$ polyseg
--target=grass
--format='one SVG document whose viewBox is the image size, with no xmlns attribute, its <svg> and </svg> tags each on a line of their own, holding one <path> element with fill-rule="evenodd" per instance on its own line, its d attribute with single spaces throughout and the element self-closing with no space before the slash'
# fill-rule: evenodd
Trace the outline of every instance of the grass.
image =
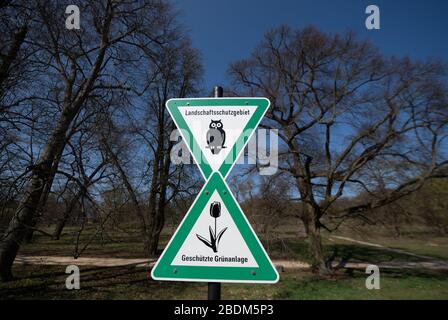
<svg viewBox="0 0 448 320">
<path fill-rule="evenodd" d="M 207 294 L 207 286 L 202 283 L 172 282 L 158 282 L 150 279 L 150 270 L 145 268 L 127 267 L 100 268 L 96 267 L 81 267 L 81 290 L 65 290 L 65 266 L 16 265 L 12 268 L 16 279 L 8 283 L 0 283 L 0 299 L 186 299 L 205 299 Z M 361 270 L 345 269 L 338 275 L 337 279 L 325 280 L 317 278 L 307 270 L 288 270 L 280 275 L 280 283 L 273 285 L 222 284 L 223 299 L 422 299 L 448 299 L 448 271 L 437 271 L 409 269 L 401 270 L 381 269 L 381 290 L 367 290 L 365 286 L 366 274 Z M 101 257 L 142 258 L 143 250 L 138 230 L 129 226 L 124 230 L 112 230 L 107 233 L 95 235 L 95 229 L 89 226 L 80 239 L 80 248 L 93 237 L 93 241 L 81 256 Z M 324 237 L 324 248 L 327 254 L 336 260 L 376 263 L 396 261 L 410 262 L 421 261 L 421 258 L 340 240 Z M 375 239 L 360 239 L 440 259 L 448 259 L 448 239 L 443 238 L 419 239 L 410 238 L 395 239 L 382 236 Z M 21 248 L 20 255 L 60 255 L 67 256 L 73 254 L 76 228 L 67 228 L 60 240 L 56 241 L 37 233 L 32 243 Z M 281 238 L 274 241 L 264 243 L 272 259 L 281 259 L 310 261 L 307 240 L 291 232 L 285 232 Z M 164 230 L 160 243 L 161 248 L 165 246 L 174 230 Z"/>
<path fill-rule="evenodd" d="M 416 239 L 410 238 L 403 239 L 399 238 L 397 239 L 385 238 L 377 239 L 377 243 L 393 248 L 408 251 L 417 254 L 435 258 L 435 259 L 448 260 L 448 239 L 439 237 L 432 237 L 425 239 Z"/>
<path fill-rule="evenodd" d="M 160 282 L 150 279 L 148 270 L 144 268 L 126 267 L 102 268 L 81 267 L 81 290 L 66 290 L 65 285 L 66 274 L 63 266 L 17 266 L 13 268 L 17 278 L 14 282 L 0 284 L 0 296 L 5 299 L 76 299 L 205 299 L 207 295 L 207 286 L 202 283 L 168 282 Z M 306 270 L 286 270 L 281 276 L 280 282 L 275 285 L 261 285 L 223 284 L 222 291 L 223 299 L 335 299 L 448 299 L 448 274 L 444 272 L 438 272 L 419 270 L 408 271 L 390 270 L 381 272 L 381 290 L 369 290 L 365 288 L 366 273 L 349 269 L 336 280 L 325 280 L 319 279 Z"/>
<path fill-rule="evenodd" d="M 328 238 L 323 241 L 325 253 L 329 256 L 333 256 L 336 261 L 345 260 L 343 261 L 378 263 L 395 261 L 412 262 L 421 261 L 421 258 L 397 252 L 387 251 L 381 248 L 371 247 L 354 243 L 349 243 L 343 240 L 336 240 L 330 241 Z M 304 239 L 288 239 L 290 240 L 275 241 L 270 247 L 269 254 L 272 259 L 294 259 L 311 262 L 311 257 L 308 248 L 308 240 Z M 448 250 L 448 244 L 444 249 Z"/>
<path fill-rule="evenodd" d="M 323 280 L 311 276 L 293 281 L 294 278 L 288 278 L 285 283 L 280 292 L 277 293 L 276 298 L 305 300 L 310 299 L 330 299 L 341 300 L 348 299 L 352 300 L 363 299 L 448 299 L 448 281 L 446 272 L 430 272 L 422 270 L 405 271 L 397 270 L 389 270 L 381 272 L 380 284 L 381 288 L 378 290 L 368 290 L 365 286 L 365 280 L 367 275 L 360 271 L 351 270 L 347 270 L 347 277 L 334 280 Z"/>
<path fill-rule="evenodd" d="M 87 244 L 86 249 L 82 252 L 82 256 L 87 257 L 104 257 L 127 258 L 142 258 L 143 254 L 143 243 L 142 243 L 139 230 L 135 228 L 130 228 L 125 231 L 117 230 L 101 234 L 95 234 L 96 228 L 89 226 L 83 232 L 78 245 L 79 251 Z M 77 229 L 70 227 L 65 229 L 63 234 L 59 240 L 54 240 L 47 236 L 36 233 L 31 243 L 22 246 L 19 254 L 28 255 L 44 255 L 69 256 L 74 254 L 76 241 L 76 236 Z M 165 246 L 169 239 L 171 234 L 163 233 L 160 239 L 160 246 Z M 94 240 L 89 243 L 92 236 Z M 43 230 L 50 233 L 50 230 Z"/>
</svg>

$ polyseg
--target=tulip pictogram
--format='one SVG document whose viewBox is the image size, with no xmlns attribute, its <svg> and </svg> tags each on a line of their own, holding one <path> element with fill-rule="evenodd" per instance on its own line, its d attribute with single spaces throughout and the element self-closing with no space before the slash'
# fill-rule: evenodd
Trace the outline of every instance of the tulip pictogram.
<svg viewBox="0 0 448 320">
<path fill-rule="evenodd" d="M 198 239 L 213 250 L 213 252 L 217 253 L 220 240 L 221 240 L 222 236 L 227 229 L 227 227 L 222 230 L 217 235 L 217 220 L 221 215 L 221 203 L 217 201 L 214 201 L 210 206 L 210 216 L 214 218 L 214 231 L 211 226 L 209 226 L 210 240 L 207 239 L 197 234 L 196 235 Z"/>
</svg>

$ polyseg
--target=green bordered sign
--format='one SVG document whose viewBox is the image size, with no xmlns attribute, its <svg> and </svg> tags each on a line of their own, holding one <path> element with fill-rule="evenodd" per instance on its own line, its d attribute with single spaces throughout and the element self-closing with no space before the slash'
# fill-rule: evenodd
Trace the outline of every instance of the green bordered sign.
<svg viewBox="0 0 448 320">
<path fill-rule="evenodd" d="M 152 278 L 158 280 L 211 282 L 274 283 L 279 280 L 279 276 L 267 254 L 220 173 L 213 173 L 186 215 L 158 261 L 152 271 Z"/>
<path fill-rule="evenodd" d="M 167 107 L 187 146 L 206 181 L 213 172 L 219 172 L 226 178 L 250 138 L 259 124 L 269 107 L 269 100 L 265 98 L 198 98 L 194 99 L 170 99 L 167 103 Z"/>
<path fill-rule="evenodd" d="M 269 100 L 262 98 L 203 98 L 198 99 L 172 99 L 167 102 L 167 107 L 194 159 L 206 181 L 205 185 L 186 215 L 151 272 L 152 278 L 158 280 L 212 282 L 274 283 L 279 280 L 279 276 L 263 247 L 231 192 L 225 180 L 240 155 L 269 107 Z"/>
</svg>

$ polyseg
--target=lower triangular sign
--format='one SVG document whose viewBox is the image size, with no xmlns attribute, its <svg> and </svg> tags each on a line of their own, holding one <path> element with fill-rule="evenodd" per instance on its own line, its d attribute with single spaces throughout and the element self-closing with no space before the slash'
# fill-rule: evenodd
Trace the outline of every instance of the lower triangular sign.
<svg viewBox="0 0 448 320">
<path fill-rule="evenodd" d="M 275 283 L 279 280 L 279 276 L 263 247 L 242 211 L 221 174 L 216 172 L 210 178 L 184 218 L 153 269 L 151 274 L 153 279 L 160 280 L 211 282 Z"/>
</svg>

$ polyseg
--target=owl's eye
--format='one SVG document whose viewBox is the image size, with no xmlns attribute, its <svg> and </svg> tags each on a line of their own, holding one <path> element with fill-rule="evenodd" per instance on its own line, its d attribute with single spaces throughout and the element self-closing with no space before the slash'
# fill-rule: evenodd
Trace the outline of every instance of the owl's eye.
<svg viewBox="0 0 448 320">
<path fill-rule="evenodd" d="M 215 122 L 214 124 L 213 122 L 211 125 L 212 128 L 215 128 L 216 126 Z"/>
<path fill-rule="evenodd" d="M 219 123 L 216 125 L 218 128 L 222 127 L 222 125 L 223 124 Z"/>
</svg>

